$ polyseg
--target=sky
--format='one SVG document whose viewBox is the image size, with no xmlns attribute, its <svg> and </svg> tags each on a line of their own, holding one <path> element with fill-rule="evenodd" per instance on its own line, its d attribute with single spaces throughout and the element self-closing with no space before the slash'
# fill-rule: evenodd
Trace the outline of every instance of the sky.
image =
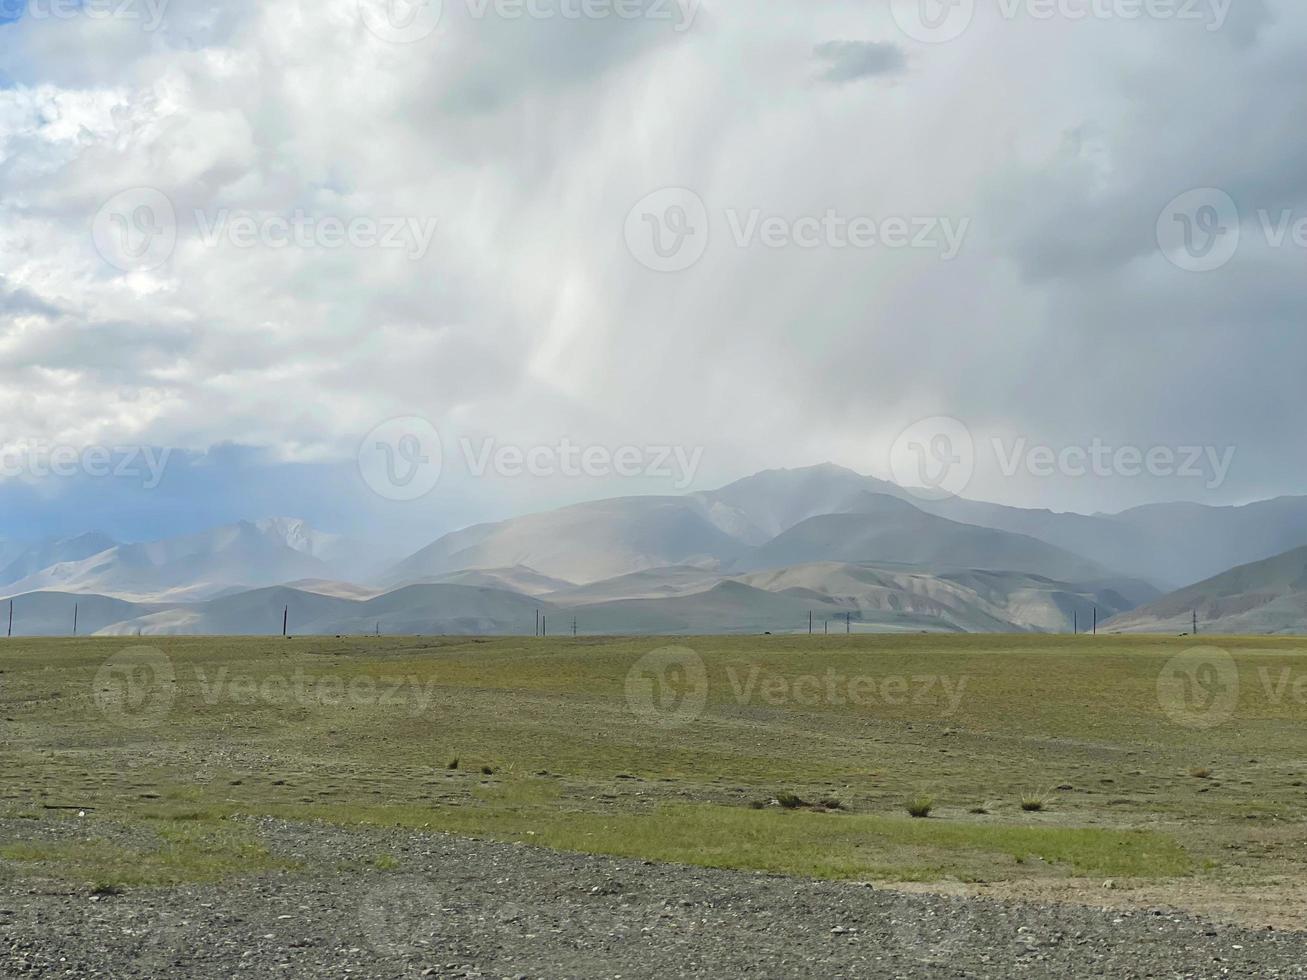
<svg viewBox="0 0 1307 980">
<path fill-rule="evenodd" d="M 138 540 L 276 514 L 414 549 L 447 529 L 590 498 L 711 488 L 759 470 L 827 462 L 1012 505 L 1095 512 L 1172 499 L 1224 504 L 1307 491 L 1304 293 L 1307 289 L 1306 8 L 1294 0 L 432 0 L 0 0 L 0 537 L 28 538 L 96 529 Z"/>
</svg>

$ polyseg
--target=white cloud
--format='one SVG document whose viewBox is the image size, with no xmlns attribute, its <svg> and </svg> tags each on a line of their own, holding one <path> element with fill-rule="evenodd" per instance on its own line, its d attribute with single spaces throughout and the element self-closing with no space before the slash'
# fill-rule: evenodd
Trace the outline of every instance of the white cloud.
<svg viewBox="0 0 1307 980">
<path fill-rule="evenodd" d="M 1303 80 L 1289 36 L 1302 40 L 1304 14 L 1286 4 L 1243 4 L 1219 33 L 1183 23 L 1005 21 L 984 15 L 953 43 L 923 46 L 900 33 L 883 4 L 712 4 L 682 33 L 663 21 L 480 20 L 449 0 L 435 34 L 411 45 L 388 44 L 367 31 L 352 0 L 210 6 L 174 0 L 160 32 L 89 21 L 7 25 L 15 86 L 0 91 L 0 260 L 7 313 L 0 322 L 0 411 L 27 438 L 127 438 L 199 451 L 224 442 L 268 448 L 286 460 L 348 459 L 367 430 L 395 414 L 424 414 L 450 432 L 488 432 L 511 444 L 554 443 L 562 436 L 620 445 L 643 441 L 707 446 L 702 476 L 709 483 L 757 466 L 836 461 L 882 470 L 884 447 L 912 420 L 945 413 L 969 420 L 979 433 L 1019 431 L 1046 442 L 1236 439 L 1258 468 L 1232 473 L 1229 494 L 1301 489 L 1302 464 L 1273 454 L 1303 407 L 1299 387 L 1285 378 L 1278 412 L 1210 402 L 1232 375 L 1254 401 L 1268 361 L 1301 363 L 1301 279 L 1284 275 L 1297 258 L 1249 247 L 1227 271 L 1194 280 L 1166 265 L 1150 243 L 1157 212 L 1180 189 L 1216 183 L 1252 206 L 1304 207 L 1306 139 L 1285 108 Z M 961 256 L 949 263 L 928 249 L 740 249 L 729 238 L 729 209 L 782 217 L 942 217 L 972 222 Z M 397 249 L 206 246 L 195 215 L 287 216 L 298 210 L 339 219 L 405 217 L 437 222 L 430 250 L 416 261 Z M 621 239 L 628 209 L 651 190 L 691 187 L 706 203 L 713 229 L 704 259 L 678 275 L 655 274 L 634 261 Z M 104 200 L 138 185 L 166 192 L 180 217 L 177 250 L 159 270 L 122 274 L 94 251 L 89 225 Z M 850 36 L 906 53 L 893 85 L 824 85 L 813 76 L 814 48 Z M 1081 483 L 1055 489 L 1056 502 L 1092 508 L 1185 489 Z M 1016 502 L 1049 503 L 1050 489 L 978 475 L 977 491 Z"/>
</svg>

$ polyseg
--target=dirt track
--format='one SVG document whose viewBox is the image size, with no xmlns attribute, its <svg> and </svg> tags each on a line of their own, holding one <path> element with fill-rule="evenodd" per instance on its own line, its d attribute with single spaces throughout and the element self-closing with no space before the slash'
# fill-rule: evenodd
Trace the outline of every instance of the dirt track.
<svg viewBox="0 0 1307 980">
<path fill-rule="evenodd" d="M 105 896 L 12 880 L 0 886 L 0 975 L 26 977 L 421 977 L 723 977 L 748 975 L 882 977 L 1136 977 L 1307 976 L 1307 935 L 1219 926 L 1163 910 L 1128 912 L 905 894 L 856 884 L 819 882 L 562 854 L 526 847 L 403 832 L 345 832 L 334 828 L 264 822 L 259 833 L 272 847 L 319 871 Z M 397 857 L 396 870 L 343 871 L 339 863 L 381 849 Z"/>
</svg>

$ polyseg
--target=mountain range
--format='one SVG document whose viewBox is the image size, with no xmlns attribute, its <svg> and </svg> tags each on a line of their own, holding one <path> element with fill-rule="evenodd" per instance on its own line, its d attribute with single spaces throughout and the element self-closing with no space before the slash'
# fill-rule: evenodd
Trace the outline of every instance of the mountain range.
<svg viewBox="0 0 1307 980">
<path fill-rule="evenodd" d="M 765 471 L 712 492 L 605 499 L 454 531 L 396 562 L 349 538 L 319 531 L 300 520 L 276 518 L 238 523 L 160 542 L 120 543 L 100 533 L 36 542 L 0 541 L 0 595 L 15 600 L 15 635 L 67 635 L 76 606 L 80 633 L 276 633 L 286 609 L 295 633 L 521 633 L 534 631 L 536 612 L 587 633 L 691 633 L 807 630 L 809 614 L 822 629 L 1067 631 L 1098 616 L 1108 629 L 1184 631 L 1197 607 L 1208 627 L 1257 632 L 1306 630 L 1307 497 L 1286 497 L 1233 508 L 1161 503 L 1106 516 L 1030 510 L 956 498 L 925 500 L 894 484 L 828 464 L 801 469 Z"/>
<path fill-rule="evenodd" d="M 1105 626 L 1110 630 L 1124 632 L 1182 632 L 1191 630 L 1196 622 L 1199 633 L 1236 634 L 1270 634 L 1307 632 L 1307 547 L 1300 547 L 1262 561 L 1243 565 L 1117 616 Z"/>
</svg>

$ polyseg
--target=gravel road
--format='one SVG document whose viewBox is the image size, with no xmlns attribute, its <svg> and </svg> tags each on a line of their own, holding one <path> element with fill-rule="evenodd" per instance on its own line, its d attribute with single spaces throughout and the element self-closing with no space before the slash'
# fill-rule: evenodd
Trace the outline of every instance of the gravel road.
<svg viewBox="0 0 1307 980">
<path fill-rule="evenodd" d="M 258 832 L 273 849 L 319 871 L 269 875 L 220 884 L 130 891 L 109 897 L 14 878 L 0 883 L 0 977 L 218 978 L 609 977 L 1108 977 L 1307 977 L 1307 934 L 1242 929 L 1211 924 L 1167 910 L 1121 911 L 906 894 L 859 884 L 822 882 L 565 854 L 493 842 L 385 831 L 366 833 L 262 820 Z M 381 853 L 395 856 L 395 870 L 343 870 L 341 863 Z"/>
</svg>

